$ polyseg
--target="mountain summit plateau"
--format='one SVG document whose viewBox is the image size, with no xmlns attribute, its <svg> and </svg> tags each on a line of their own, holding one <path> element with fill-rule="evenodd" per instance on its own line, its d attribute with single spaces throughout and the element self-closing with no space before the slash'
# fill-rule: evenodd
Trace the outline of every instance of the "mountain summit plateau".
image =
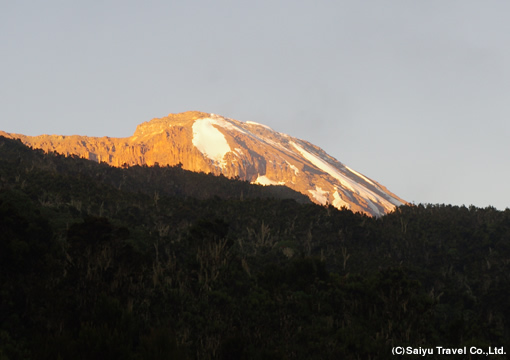
<svg viewBox="0 0 510 360">
<path fill-rule="evenodd" d="M 132 137 L 122 138 L 50 135 L 30 136 L 0 132 L 2 136 L 19 139 L 26 145 L 46 151 L 55 151 L 67 156 L 73 155 L 99 162 L 105 162 L 116 167 L 136 165 L 174 165 L 181 164 L 184 169 L 233 177 L 263 185 L 284 185 L 308 196 L 313 202 L 324 205 L 329 203 L 338 208 L 345 207 L 353 211 L 375 216 L 380 216 L 391 211 L 406 202 L 389 191 L 385 187 L 341 163 L 318 147 L 310 143 L 273 130 L 267 126 L 250 121 L 242 122 L 213 114 L 191 111 L 151 120 L 138 125 Z"/>
</svg>

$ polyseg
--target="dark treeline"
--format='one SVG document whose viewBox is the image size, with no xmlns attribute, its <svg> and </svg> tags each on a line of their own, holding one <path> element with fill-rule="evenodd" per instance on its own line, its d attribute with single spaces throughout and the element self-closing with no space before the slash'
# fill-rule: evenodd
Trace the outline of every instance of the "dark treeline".
<svg viewBox="0 0 510 360">
<path fill-rule="evenodd" d="M 392 346 L 433 347 L 502 347 L 510 351 L 510 210 L 442 205 L 405 205 L 378 219 L 308 202 L 306 197 L 284 187 L 264 187 L 226 178 L 188 172 L 178 167 L 133 167 L 123 169 L 30 149 L 18 142 L 0 137 L 0 360 L 7 359 L 390 359 Z M 432 354 L 428 359 L 444 357 Z"/>
</svg>

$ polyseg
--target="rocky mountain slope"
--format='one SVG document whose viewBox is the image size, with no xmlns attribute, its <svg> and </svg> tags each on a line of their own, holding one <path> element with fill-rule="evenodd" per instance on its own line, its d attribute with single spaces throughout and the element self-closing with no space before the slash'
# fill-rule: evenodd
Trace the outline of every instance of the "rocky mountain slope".
<svg viewBox="0 0 510 360">
<path fill-rule="evenodd" d="M 212 114 L 197 112 L 186 112 L 148 121 L 139 125 L 133 136 L 126 138 L 44 135 L 31 137 L 19 134 L 11 134 L 0 131 L 0 135 L 12 138 L 18 138 L 28 146 L 67 155 L 75 155 L 98 162 L 105 162 L 113 166 L 148 165 L 176 165 L 180 163 L 184 169 L 233 177 L 264 185 L 284 185 L 306 195 L 313 201 L 320 204 L 331 204 L 339 209 L 343 207 L 378 217 L 406 202 L 375 181 L 346 166 L 311 143 L 277 132 L 266 126 L 252 122 L 242 122 Z"/>
</svg>

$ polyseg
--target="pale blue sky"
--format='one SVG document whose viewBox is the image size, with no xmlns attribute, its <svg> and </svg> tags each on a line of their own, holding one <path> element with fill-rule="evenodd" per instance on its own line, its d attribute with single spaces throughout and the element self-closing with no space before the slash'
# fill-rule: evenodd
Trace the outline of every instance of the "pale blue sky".
<svg viewBox="0 0 510 360">
<path fill-rule="evenodd" d="M 500 209 L 510 207 L 510 20 L 510 2 L 506 0 L 460 0 L 242 1 L 81 1 L 18 1 L 0 0 L 0 130 L 30 135 L 53 134 L 123 137 L 131 135 L 139 123 L 171 113 L 194 110 L 214 113 L 239 120 L 263 123 L 276 130 L 314 143 L 345 164 L 384 185 L 409 202 L 484 206 L 492 205 Z"/>
</svg>

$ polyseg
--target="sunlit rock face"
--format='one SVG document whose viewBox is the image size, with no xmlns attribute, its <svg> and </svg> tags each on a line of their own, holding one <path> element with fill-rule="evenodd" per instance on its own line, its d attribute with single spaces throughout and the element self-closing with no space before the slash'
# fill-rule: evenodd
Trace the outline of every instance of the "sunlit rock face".
<svg viewBox="0 0 510 360">
<path fill-rule="evenodd" d="M 264 185 L 285 185 L 308 196 L 313 202 L 324 205 L 330 204 L 338 208 L 346 207 L 356 212 L 361 212 L 374 216 L 381 216 L 406 202 L 387 190 L 384 186 L 346 166 L 311 143 L 277 132 L 266 126 L 252 122 L 243 122 L 212 114 L 193 111 L 171 115 L 139 124 L 133 136 L 125 138 L 43 135 L 34 137 L 0 132 L 0 135 L 19 139 L 29 146 L 68 155 L 75 155 L 98 162 L 105 162 L 113 166 L 153 165 L 157 163 L 161 166 L 182 164 L 183 169 L 233 177 Z"/>
</svg>

